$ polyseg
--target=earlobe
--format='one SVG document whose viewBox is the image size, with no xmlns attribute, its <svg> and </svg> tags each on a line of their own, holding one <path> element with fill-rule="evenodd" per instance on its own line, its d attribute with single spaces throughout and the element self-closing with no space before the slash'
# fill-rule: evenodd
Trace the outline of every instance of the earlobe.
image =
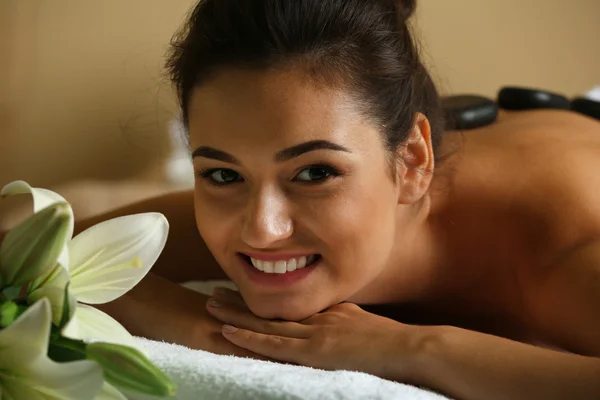
<svg viewBox="0 0 600 400">
<path fill-rule="evenodd" d="M 398 174 L 399 196 L 398 201 L 402 204 L 411 204 L 418 201 L 426 194 L 431 182 L 435 165 L 434 160 L 434 154 L 432 145 L 430 125 L 426 117 L 419 112 L 416 116 L 414 125 L 405 142 L 399 149 L 397 170 Z"/>
</svg>

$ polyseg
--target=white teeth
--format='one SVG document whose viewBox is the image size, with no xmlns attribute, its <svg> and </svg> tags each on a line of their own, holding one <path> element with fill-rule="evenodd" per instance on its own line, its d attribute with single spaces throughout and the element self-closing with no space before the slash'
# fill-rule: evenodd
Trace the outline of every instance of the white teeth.
<svg viewBox="0 0 600 400">
<path fill-rule="evenodd" d="M 304 256 L 303 256 L 299 258 L 298 261 L 297 269 L 301 269 L 305 267 L 307 263 L 307 258 Z"/>
<path fill-rule="evenodd" d="M 255 261 L 255 267 L 261 271 L 264 271 L 264 265 L 263 261 L 259 260 L 253 260 L 253 264 Z"/>
<path fill-rule="evenodd" d="M 274 263 L 270 261 L 263 261 L 263 267 L 264 267 L 263 271 L 266 273 L 274 273 Z"/>
<path fill-rule="evenodd" d="M 285 261 L 277 261 L 275 264 L 274 269 L 274 273 L 282 274 L 286 272 L 287 271 L 286 266 L 287 262 Z"/>
<path fill-rule="evenodd" d="M 317 255 L 310 255 L 308 256 L 302 256 L 296 259 L 272 261 L 264 261 L 252 258 L 250 258 L 251 264 L 257 269 L 263 272 L 268 273 L 274 273 L 283 274 L 287 272 L 292 272 L 298 269 L 304 268 L 308 265 L 313 264 L 316 259 Z"/>
<path fill-rule="evenodd" d="M 262 271 L 263 271 L 263 262 L 260 260 L 258 260 L 251 258 L 251 262 L 254 267 Z"/>
<path fill-rule="evenodd" d="M 295 271 L 297 268 L 297 263 L 296 259 L 292 259 L 287 262 L 287 271 L 290 272 Z"/>
</svg>

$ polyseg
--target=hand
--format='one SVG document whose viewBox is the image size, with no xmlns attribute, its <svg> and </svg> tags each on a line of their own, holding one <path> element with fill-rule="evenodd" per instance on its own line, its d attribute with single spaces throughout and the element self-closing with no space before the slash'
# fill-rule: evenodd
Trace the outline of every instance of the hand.
<svg viewBox="0 0 600 400">
<path fill-rule="evenodd" d="M 246 307 L 239 293 L 225 288 L 220 288 L 213 293 L 214 299 L 209 300 L 207 308 L 211 315 L 228 325 L 223 326 L 223 336 L 232 343 L 242 348 L 274 359 L 296 364 L 329 370 L 340 369 L 366 372 L 383 378 L 401 380 L 397 366 L 408 361 L 403 358 L 402 348 L 410 343 L 408 334 L 413 327 L 401 324 L 393 320 L 369 313 L 352 303 L 341 303 L 299 322 L 279 321 L 268 320 L 257 317 Z M 407 369 L 406 365 L 401 369 Z"/>
<path fill-rule="evenodd" d="M 205 350 L 213 353 L 263 359 L 268 358 L 235 345 L 224 338 L 221 332 L 222 323 L 217 320 L 207 313 L 205 305 L 209 297 L 205 295 L 186 289 L 179 285 L 150 273 L 133 289 L 124 296 L 110 303 L 98 307 L 112 316 L 134 335 L 154 340 L 159 340 L 183 345 L 195 349 Z"/>
</svg>

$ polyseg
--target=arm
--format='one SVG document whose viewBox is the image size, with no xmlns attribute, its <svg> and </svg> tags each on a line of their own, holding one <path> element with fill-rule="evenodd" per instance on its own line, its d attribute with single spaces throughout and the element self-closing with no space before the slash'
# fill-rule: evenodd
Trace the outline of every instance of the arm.
<svg viewBox="0 0 600 400">
<path fill-rule="evenodd" d="M 451 327 L 419 328 L 416 342 L 414 371 L 396 371 L 407 374 L 414 383 L 425 385 L 462 399 L 585 399 L 600 398 L 600 358 L 594 358 L 600 356 L 600 241 L 590 241 L 560 256 L 549 268 L 537 273 L 534 280 L 529 283 L 526 293 L 531 325 L 541 334 L 563 348 L 578 354 L 564 353 L 545 349 L 493 336 Z"/>
<path fill-rule="evenodd" d="M 387 379 L 429 388 L 459 400 L 533 400 L 600 399 L 600 359 L 549 350 L 490 335 L 448 326 L 421 326 L 407 325 L 370 313 L 351 303 L 341 303 L 300 322 L 262 320 L 241 307 L 235 306 L 233 299 L 242 300 L 237 292 L 226 291 L 222 294 L 214 293 L 219 305 L 208 304 L 209 312 L 224 323 L 235 326 L 236 330 L 223 330 L 224 337 L 236 345 L 271 358 L 321 369 L 361 371 Z"/>
<path fill-rule="evenodd" d="M 402 381 L 424 386 L 456 398 L 466 400 L 489 399 L 533 400 L 538 399 L 548 400 L 581 399 L 593 399 L 600 398 L 600 359 L 549 350 L 494 336 L 452 327 L 425 327 L 418 330 L 419 337 L 414 359 L 410 366 L 395 371 L 394 375 Z"/>
</svg>

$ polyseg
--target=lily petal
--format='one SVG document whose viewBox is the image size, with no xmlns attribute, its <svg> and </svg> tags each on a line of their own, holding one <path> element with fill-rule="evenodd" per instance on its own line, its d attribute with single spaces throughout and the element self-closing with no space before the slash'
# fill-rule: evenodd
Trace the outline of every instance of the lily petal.
<svg viewBox="0 0 600 400">
<path fill-rule="evenodd" d="M 57 265 L 54 269 L 50 270 L 46 273 L 35 279 L 31 282 L 28 288 L 28 294 L 46 285 L 57 286 L 63 288 L 68 284 L 70 280 L 70 276 L 67 270 Z"/>
<path fill-rule="evenodd" d="M 34 213 L 51 205 L 60 202 L 67 202 L 63 197 L 56 193 L 47 189 L 31 187 L 26 181 L 13 181 L 3 187 L 0 191 L 0 197 L 6 197 L 19 194 L 31 194 L 33 198 Z"/>
<path fill-rule="evenodd" d="M 105 382 L 103 386 L 101 391 L 94 400 L 128 400 L 120 391 L 110 384 Z"/>
<path fill-rule="evenodd" d="M 161 213 L 146 213 L 121 217 L 95 225 L 78 235 L 69 243 L 71 284 L 71 288 L 78 301 L 91 304 L 102 304 L 113 300 L 121 296 L 132 288 L 144 277 L 156 261 L 165 245 L 167 239 L 169 226 L 166 218 Z"/>
<path fill-rule="evenodd" d="M 50 190 L 41 188 L 34 188 L 24 181 L 14 181 L 3 187 L 0 191 L 0 198 L 20 194 L 32 194 L 34 212 L 35 213 L 55 203 L 63 202 L 68 203 L 62 196 Z M 64 267 L 67 268 L 69 264 L 69 257 L 65 246 L 57 262 Z M 69 206 L 68 208 L 70 212 L 70 224 L 68 232 L 68 238 L 72 237 L 74 230 L 74 215 L 71 207 Z"/>
<path fill-rule="evenodd" d="M 14 323 L 0 332 L 0 370 L 4 370 L 2 375 L 11 377 L 1 382 L 3 397 L 17 399 L 72 399 L 93 400 L 102 387 L 103 381 L 103 372 L 99 365 L 91 361 L 86 360 L 67 363 L 57 363 L 47 358 L 51 314 L 49 301 L 43 298 L 25 311 Z"/>
<path fill-rule="evenodd" d="M 44 399 L 94 400 L 100 392 L 102 388 L 104 380 L 103 372 L 99 365 L 92 361 L 84 360 L 65 363 L 56 363 L 47 358 L 42 362 L 36 362 L 33 367 L 29 372 L 29 377 L 30 385 L 38 392 L 44 395 Z"/>
<path fill-rule="evenodd" d="M 11 377 L 12 379 L 0 382 L 0 400 L 16 400 L 20 399 L 35 400 L 48 400 L 33 388 L 31 386 L 30 382 L 26 379 L 22 379 Z"/>
<path fill-rule="evenodd" d="M 78 304 L 74 315 L 70 322 L 66 325 L 62 332 L 63 336 L 73 339 L 79 339 L 88 342 L 101 342 L 114 343 L 133 347 L 137 349 L 142 348 L 135 339 L 124 327 L 111 317 L 103 312 L 91 306 L 83 304 Z"/>
<path fill-rule="evenodd" d="M 9 379 L 0 382 L 0 400 L 18 400 L 22 399 L 33 400 L 114 400 L 128 400 L 123 395 L 107 383 L 103 383 L 103 373 L 101 368 L 92 361 L 79 361 L 67 363 L 57 363 L 41 366 L 32 374 L 26 378 L 13 376 Z M 39 370 L 42 367 L 46 369 L 41 371 L 41 375 Z M 101 384 L 103 389 L 99 392 Z M 52 372 L 52 368 L 58 368 Z"/>
<path fill-rule="evenodd" d="M 66 282 L 61 286 L 60 284 L 47 284 L 35 290 L 28 295 L 27 300 L 29 304 L 34 303 L 43 298 L 46 298 L 50 301 L 52 313 L 52 323 L 57 326 L 59 326 L 63 316 L 63 311 L 65 294 Z M 77 306 L 77 302 L 69 287 L 68 291 L 69 313 L 69 319 L 72 318 Z M 68 272 L 59 266 L 58 268 L 62 271 L 61 273 L 67 274 L 67 280 L 68 278 Z M 58 278 L 58 282 L 63 278 Z"/>
<path fill-rule="evenodd" d="M 48 349 L 49 336 L 51 321 L 51 313 L 50 302 L 45 298 L 40 300 L 30 307 L 15 321 L 7 328 L 0 331 L 0 370 L 5 369 L 18 372 L 27 368 L 28 365 L 36 362 L 45 357 Z"/>
</svg>

